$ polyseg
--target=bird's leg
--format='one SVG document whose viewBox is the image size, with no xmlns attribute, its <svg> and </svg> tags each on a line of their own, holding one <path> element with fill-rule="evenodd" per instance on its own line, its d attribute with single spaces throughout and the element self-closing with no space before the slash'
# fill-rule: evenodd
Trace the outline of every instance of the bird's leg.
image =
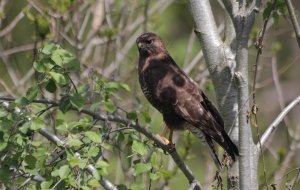
<svg viewBox="0 0 300 190">
<path fill-rule="evenodd" d="M 172 141 L 173 135 L 173 130 L 171 129 L 165 124 L 161 134 L 159 135 L 158 135 L 164 143 L 168 145 L 170 148 L 171 149 L 175 148 L 175 143 L 174 145 Z M 169 133 L 169 137 L 167 140 L 166 135 L 168 131 L 170 131 Z"/>
<path fill-rule="evenodd" d="M 174 130 L 170 129 L 169 138 L 169 143 L 172 144 L 173 142 L 172 141 L 173 135 L 173 131 Z"/>
<path fill-rule="evenodd" d="M 169 129 L 165 124 L 163 128 L 163 129 L 160 135 L 159 135 L 162 140 L 165 144 L 169 144 L 170 142 L 166 137 L 166 135 Z"/>
<path fill-rule="evenodd" d="M 171 147 L 169 148 L 175 148 L 175 145 L 172 140 L 173 136 L 173 129 L 170 129 L 169 138 L 169 144 L 167 144 Z"/>
</svg>

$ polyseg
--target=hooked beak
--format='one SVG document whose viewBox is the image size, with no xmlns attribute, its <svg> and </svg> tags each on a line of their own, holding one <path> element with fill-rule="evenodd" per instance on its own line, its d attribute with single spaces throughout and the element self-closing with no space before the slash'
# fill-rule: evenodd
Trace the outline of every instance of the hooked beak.
<svg viewBox="0 0 300 190">
<path fill-rule="evenodd" d="M 143 44 L 140 42 L 138 42 L 137 46 L 139 47 L 137 48 L 142 48 Z"/>
</svg>

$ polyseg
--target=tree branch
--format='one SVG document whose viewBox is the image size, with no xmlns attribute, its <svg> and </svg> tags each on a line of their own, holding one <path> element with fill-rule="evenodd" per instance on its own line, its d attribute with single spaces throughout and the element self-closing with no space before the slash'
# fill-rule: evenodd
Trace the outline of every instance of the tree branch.
<svg viewBox="0 0 300 190">
<path fill-rule="evenodd" d="M 210 64 L 208 65 L 210 72 L 212 72 L 217 68 L 215 68 L 219 63 L 219 58 L 220 57 L 216 56 L 216 52 L 220 52 L 219 48 L 222 46 L 222 42 L 219 35 L 213 14 L 211 9 L 210 2 L 207 0 L 198 1 L 196 0 L 189 0 L 189 8 L 191 13 L 194 20 L 195 28 L 195 32 L 198 37 L 203 45 L 203 51 L 204 55 Z"/>
<path fill-rule="evenodd" d="M 298 22 L 296 16 L 293 5 L 292 4 L 291 0 L 285 0 L 285 1 L 287 5 L 290 16 L 290 18 L 292 22 L 295 32 L 298 44 L 299 49 L 300 47 L 300 27 Z"/>
<path fill-rule="evenodd" d="M 265 147 L 264 146 L 273 132 L 275 131 L 280 123 L 284 118 L 294 107 L 300 103 L 300 96 L 299 96 L 294 100 L 287 106 L 283 109 L 283 110 L 277 117 L 270 125 L 267 129 L 262 136 L 260 140 L 261 142 L 261 147 Z M 257 146 L 258 150 L 260 148 L 258 144 Z"/>
<path fill-rule="evenodd" d="M 21 11 L 4 29 L 0 31 L 0 37 L 1 37 L 11 32 L 16 26 L 21 19 L 23 19 L 24 15 L 25 16 L 24 12 L 26 11 Z M 31 6 L 29 5 L 25 7 L 24 10 L 28 10 L 28 12 L 31 8 Z"/>
<path fill-rule="evenodd" d="M 189 6 L 195 25 L 195 31 L 197 36 L 200 41 L 201 46 L 206 63 L 213 82 L 216 94 L 218 106 L 224 122 L 225 131 L 230 131 L 230 137 L 235 144 L 238 144 L 238 121 L 236 117 L 238 113 L 238 105 L 237 98 L 238 92 L 234 82 L 234 73 L 236 65 L 236 44 L 233 35 L 227 35 L 224 43 L 222 41 L 218 33 L 210 4 L 208 0 L 203 0 L 199 1 L 195 0 L 189 0 Z M 238 7 L 235 0 L 223 0 L 227 10 L 230 9 L 235 11 L 228 11 L 230 18 L 227 19 L 226 26 L 226 31 L 236 31 L 230 19 L 233 19 Z M 229 180 L 229 188 L 238 188 L 238 181 L 239 177 L 238 170 L 239 161 L 237 160 L 228 172 Z"/>
</svg>

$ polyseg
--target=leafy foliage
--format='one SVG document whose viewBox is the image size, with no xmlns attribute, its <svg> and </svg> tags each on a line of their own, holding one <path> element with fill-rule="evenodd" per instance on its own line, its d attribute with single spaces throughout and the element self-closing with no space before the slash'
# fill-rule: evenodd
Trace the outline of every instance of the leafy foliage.
<svg viewBox="0 0 300 190">
<path fill-rule="evenodd" d="M 90 116 L 81 113 L 83 109 L 110 114 L 117 112 L 124 114 L 124 110 L 119 110 L 116 102 L 122 99 L 120 92 L 127 93 L 131 91 L 127 84 L 106 80 L 94 74 L 91 83 L 84 82 L 75 85 L 76 82 L 72 80 L 72 75 L 80 69 L 79 61 L 68 51 L 53 43 L 47 43 L 38 51 L 38 58 L 33 64 L 36 74 L 36 83 L 28 89 L 26 95 L 10 103 L 3 102 L 0 111 L 0 156 L 2 163 L 0 167 L 0 182 L 9 187 L 12 182 L 11 178 L 17 178 L 17 184 L 32 188 L 36 187 L 44 189 L 53 188 L 70 188 L 87 189 L 100 187 L 99 179 L 103 176 L 115 175 L 111 161 L 108 157 L 113 158 L 114 152 L 121 154 L 127 152 L 132 155 L 122 161 L 130 162 L 134 164 L 126 166 L 133 169 L 133 176 L 137 179 L 128 187 L 123 184 L 119 184 L 120 189 L 135 189 L 146 188 L 142 180 L 146 174 L 149 180 L 156 181 L 161 177 L 170 177 L 170 173 L 160 167 L 161 163 L 160 158 L 163 154 L 150 151 L 151 143 L 140 138 L 136 133 L 120 123 L 99 122 Z M 47 129 L 58 135 L 63 140 L 63 144 L 58 144 L 59 148 L 47 140 L 39 133 L 41 129 Z M 151 122 L 151 117 L 148 112 L 125 112 L 124 117 L 133 120 L 138 120 L 140 114 L 146 123 Z M 24 183 L 26 174 L 36 178 L 42 176 L 43 180 L 37 183 Z M 90 163 L 98 170 L 91 176 L 84 172 Z M 51 103 L 35 101 L 47 98 Z M 52 103 L 50 97 L 56 97 Z M 146 162 L 145 157 L 151 158 Z"/>
</svg>

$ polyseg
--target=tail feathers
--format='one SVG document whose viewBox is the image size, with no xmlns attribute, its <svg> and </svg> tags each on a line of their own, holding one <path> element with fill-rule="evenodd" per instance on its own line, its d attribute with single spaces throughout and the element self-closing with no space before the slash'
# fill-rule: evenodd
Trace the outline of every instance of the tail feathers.
<svg viewBox="0 0 300 190">
<path fill-rule="evenodd" d="M 231 140 L 225 131 L 224 132 L 223 130 L 222 135 L 224 139 L 224 142 L 220 144 L 230 156 L 231 157 L 234 162 L 235 160 L 235 156 L 239 156 L 239 151 L 237 147 Z"/>
<path fill-rule="evenodd" d="M 215 148 L 214 144 L 212 140 L 209 136 L 205 135 L 205 139 L 209 147 L 209 149 L 213 158 L 213 159 L 215 163 L 215 164 L 219 170 L 221 169 L 222 165 L 218 157 L 218 155 Z"/>
</svg>

